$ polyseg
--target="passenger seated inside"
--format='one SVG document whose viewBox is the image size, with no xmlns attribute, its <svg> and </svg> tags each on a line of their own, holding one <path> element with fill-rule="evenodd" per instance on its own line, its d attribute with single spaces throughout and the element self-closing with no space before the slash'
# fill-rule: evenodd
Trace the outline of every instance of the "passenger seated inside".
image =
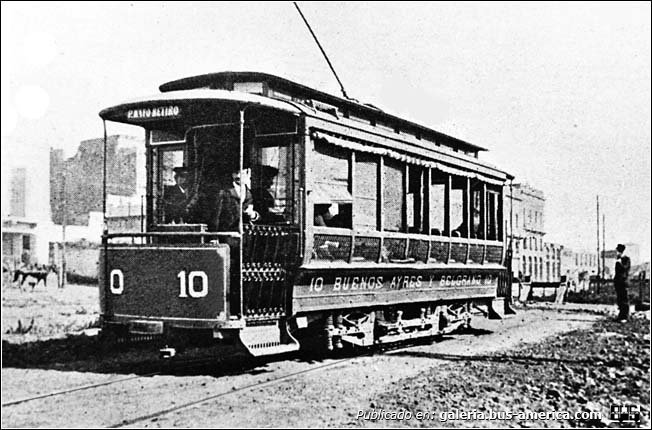
<svg viewBox="0 0 652 430">
<path fill-rule="evenodd" d="M 334 215 L 331 221 L 331 226 L 340 228 L 351 229 L 352 227 L 352 204 L 338 204 L 338 214 Z"/>
<path fill-rule="evenodd" d="M 331 204 L 316 204 L 314 208 L 314 226 L 325 227 L 329 226 L 328 223 L 332 220 L 333 216 L 330 210 Z"/>
<path fill-rule="evenodd" d="M 350 229 L 352 225 L 352 204 L 338 204 L 334 209 L 332 204 L 315 204 L 314 211 L 314 225 L 317 226 L 326 227 L 343 228 Z M 332 209 L 337 211 L 335 215 L 332 213 Z"/>
<path fill-rule="evenodd" d="M 231 178 L 232 182 L 229 187 L 220 191 L 217 198 L 215 214 L 215 223 L 217 231 L 238 231 L 240 218 L 241 212 L 243 216 L 243 223 L 250 223 L 258 221 L 260 217 L 259 213 L 254 210 L 253 198 L 250 189 L 250 169 L 236 170 L 231 173 Z M 240 208 L 241 183 L 244 183 L 245 195 L 242 208 Z"/>
<path fill-rule="evenodd" d="M 479 210 L 474 210 L 473 219 L 473 229 L 471 232 L 471 238 L 479 238 L 481 230 L 480 219 L 480 214 Z M 459 226 L 452 231 L 452 237 L 467 237 L 466 234 L 467 230 L 467 226 L 464 220 Z"/>
<path fill-rule="evenodd" d="M 164 212 L 164 223 L 183 223 L 188 221 L 188 193 L 187 182 L 188 172 L 187 168 L 183 166 L 173 168 L 175 185 L 165 186 L 163 194 Z"/>
<path fill-rule="evenodd" d="M 285 221 L 285 217 L 277 212 L 276 207 L 276 201 L 274 193 L 271 190 L 275 178 L 278 173 L 278 169 L 271 166 L 258 166 L 256 171 L 260 172 L 260 186 L 253 191 L 253 207 L 256 212 L 260 214 L 260 223 L 267 224 L 281 223 Z"/>
</svg>

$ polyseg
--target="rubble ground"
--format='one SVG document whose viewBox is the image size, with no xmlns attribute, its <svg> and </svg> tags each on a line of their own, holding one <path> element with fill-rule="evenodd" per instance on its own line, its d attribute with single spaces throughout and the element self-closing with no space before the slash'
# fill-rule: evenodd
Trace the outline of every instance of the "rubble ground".
<svg viewBox="0 0 652 430">
<path fill-rule="evenodd" d="M 2 340 L 14 343 L 24 343 L 64 337 L 73 334 L 78 334 L 89 328 L 97 327 L 99 320 L 99 291 L 97 285 L 68 284 L 63 288 L 56 287 L 56 279 L 48 281 L 47 287 L 40 283 L 32 290 L 29 286 L 22 290 L 17 285 L 5 279 L 3 283 L 2 298 Z"/>
<path fill-rule="evenodd" d="M 536 344 L 527 344 L 510 351 L 465 358 L 453 358 L 447 363 L 403 380 L 393 390 L 381 393 L 371 405 L 372 410 L 398 411 L 403 410 L 412 412 L 411 420 L 391 421 L 391 426 L 506 427 L 612 427 L 616 424 L 609 420 L 610 405 L 634 405 L 640 407 L 642 427 L 648 427 L 650 420 L 650 328 L 649 313 L 638 312 L 628 323 L 620 323 L 609 318 L 602 318 L 589 329 L 582 329 L 560 334 Z M 566 411 L 572 414 L 581 411 L 596 411 L 602 413 L 602 419 L 584 420 L 579 419 L 519 420 L 518 412 L 532 412 L 553 411 Z M 475 419 L 462 421 L 455 419 L 443 420 L 441 414 L 475 411 L 489 415 L 491 411 L 511 411 L 515 416 L 510 420 Z M 436 419 L 414 419 L 418 411 L 431 413 Z M 373 420 L 364 425 L 387 425 L 381 420 Z"/>
</svg>

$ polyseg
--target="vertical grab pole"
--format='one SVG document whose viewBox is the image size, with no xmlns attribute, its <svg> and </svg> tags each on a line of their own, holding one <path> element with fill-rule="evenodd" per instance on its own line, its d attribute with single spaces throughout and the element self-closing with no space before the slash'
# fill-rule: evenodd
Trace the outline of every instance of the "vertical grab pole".
<svg viewBox="0 0 652 430">
<path fill-rule="evenodd" d="M 240 185 L 240 204 L 239 208 L 240 212 L 238 227 L 240 240 L 238 246 L 238 251 L 239 255 L 238 260 L 238 268 L 239 274 L 238 278 L 239 296 L 239 305 L 240 317 L 243 317 L 243 285 L 242 281 L 243 253 L 243 234 L 244 230 L 243 223 L 243 215 L 246 189 L 243 176 L 244 160 L 244 117 L 246 106 L 240 110 L 240 117 L 239 124 L 240 128 L 239 143 L 239 163 Z"/>
<path fill-rule="evenodd" d="M 103 253 L 100 263 L 103 274 L 103 281 L 104 285 L 100 285 L 100 294 L 104 294 L 103 301 L 105 306 L 101 306 L 101 320 L 110 312 L 107 308 L 108 304 L 107 297 L 107 286 L 110 281 L 108 278 L 108 258 L 107 254 L 108 242 L 108 226 L 106 212 L 107 184 L 107 139 L 108 141 L 106 120 L 103 118 L 103 136 L 104 140 L 103 145 L 103 226 L 102 241 Z"/>
<path fill-rule="evenodd" d="M 107 133 L 106 120 L 103 120 L 103 135 L 104 139 L 103 150 L 103 209 L 103 235 L 108 234 L 108 228 L 106 211 L 107 189 Z"/>
</svg>

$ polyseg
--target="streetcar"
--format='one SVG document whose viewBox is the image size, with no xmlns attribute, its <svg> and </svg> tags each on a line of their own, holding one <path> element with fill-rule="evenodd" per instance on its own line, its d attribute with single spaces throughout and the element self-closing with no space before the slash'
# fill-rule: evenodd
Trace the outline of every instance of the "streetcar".
<svg viewBox="0 0 652 430">
<path fill-rule="evenodd" d="M 501 318 L 493 307 L 496 300 L 510 299 L 505 237 L 509 214 L 503 214 L 503 196 L 513 176 L 478 159 L 483 148 L 356 101 L 342 98 L 269 74 L 254 72 L 221 72 L 180 79 L 161 85 L 159 94 L 113 106 L 100 111 L 106 133 L 107 121 L 140 126 L 145 135 L 147 185 L 143 231 L 103 233 L 99 270 L 102 333 L 119 339 L 142 338 L 160 339 L 170 350 L 197 338 L 209 343 L 235 341 L 256 357 L 308 348 L 331 350 L 346 347 L 361 347 L 436 335 L 469 323 L 472 314 Z"/>
</svg>

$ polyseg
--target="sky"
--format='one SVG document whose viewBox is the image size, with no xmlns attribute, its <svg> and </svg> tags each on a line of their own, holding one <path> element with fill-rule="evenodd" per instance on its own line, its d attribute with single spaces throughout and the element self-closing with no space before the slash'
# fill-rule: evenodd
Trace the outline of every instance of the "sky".
<svg viewBox="0 0 652 430">
<path fill-rule="evenodd" d="M 581 250 L 596 249 L 596 195 L 606 218 L 606 248 L 627 242 L 640 243 L 644 260 L 650 259 L 650 175 L 651 109 L 650 2 L 532 3 L 298 2 L 351 97 L 489 149 L 481 158 L 515 175 L 517 180 L 544 191 L 546 240 Z M 157 93 L 159 84 L 182 77 L 225 70 L 247 70 L 271 73 L 338 95 L 340 88 L 292 3 L 200 2 L 104 2 L 1 2 L 2 107 L 2 157 L 27 157 L 55 146 L 72 156 L 81 140 L 102 136 L 99 110 L 125 100 Z"/>
</svg>

